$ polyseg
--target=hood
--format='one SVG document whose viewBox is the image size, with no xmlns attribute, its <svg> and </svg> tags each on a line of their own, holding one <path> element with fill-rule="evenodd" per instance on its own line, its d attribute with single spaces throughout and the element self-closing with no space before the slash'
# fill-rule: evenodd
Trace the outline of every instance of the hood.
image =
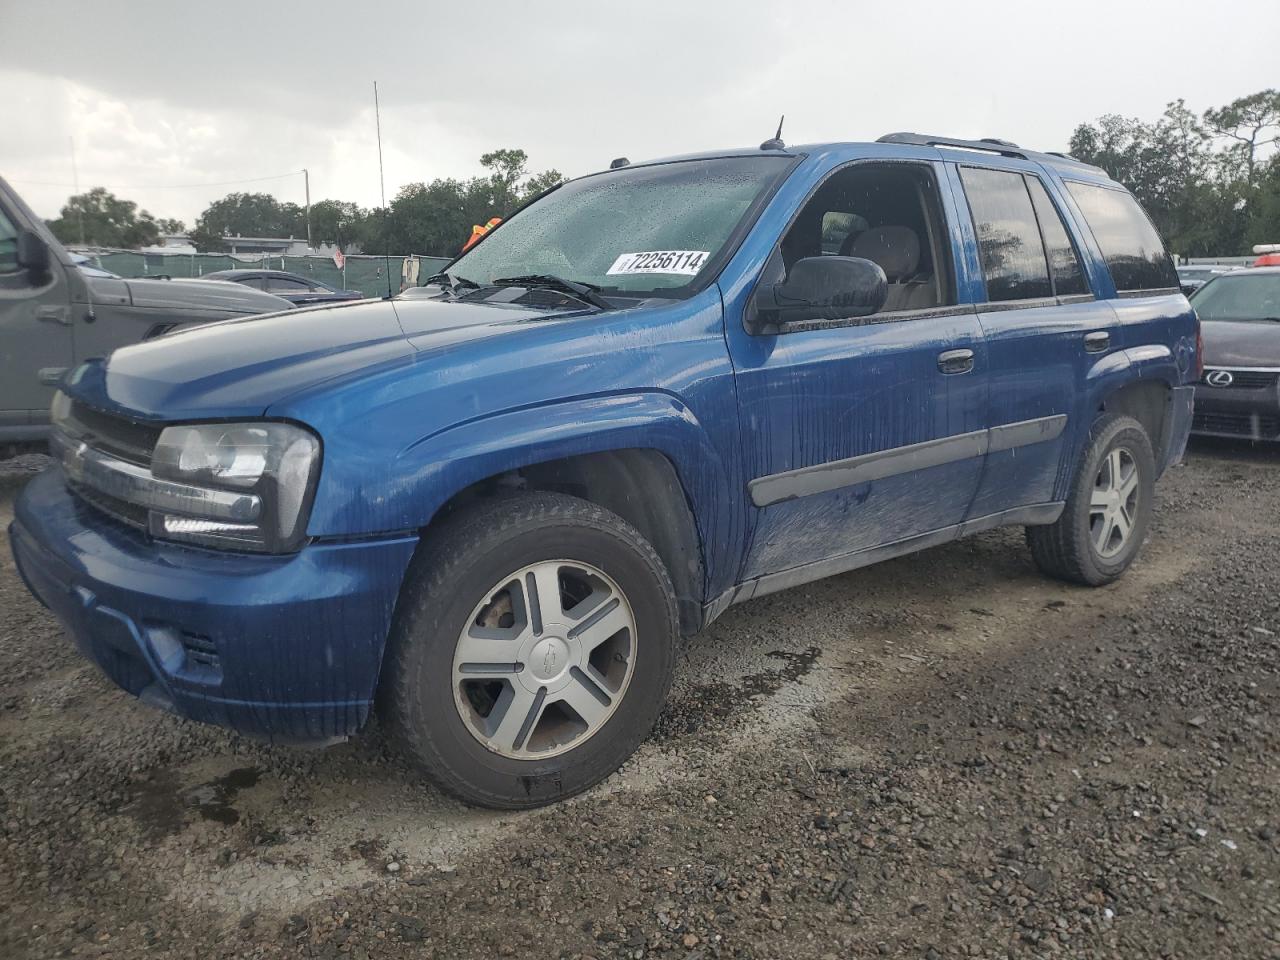
<svg viewBox="0 0 1280 960">
<path fill-rule="evenodd" d="M 174 310 L 188 308 L 207 309 L 227 313 L 257 314 L 292 309 L 293 304 L 283 298 L 238 283 L 192 279 L 159 280 L 131 279 L 126 281 L 132 305 L 139 307 Z"/>
<path fill-rule="evenodd" d="M 1205 354 L 1205 365 L 1209 367 L 1280 367 L 1280 323 L 1261 321 L 1206 321 L 1202 322 L 1201 328 Z"/>
<path fill-rule="evenodd" d="M 63 389 L 94 407 L 118 411 L 138 419 L 173 420 L 262 416 L 268 407 L 299 391 L 327 381 L 361 375 L 391 364 L 409 363 L 422 351 L 442 352 L 463 343 L 524 328 L 529 321 L 566 315 L 566 311 L 430 300 L 406 301 L 366 301 L 302 308 L 285 313 L 232 319 L 183 330 L 117 350 L 104 360 L 91 361 L 74 370 Z"/>
<path fill-rule="evenodd" d="M 217 315 L 217 319 L 232 315 L 260 314 L 292 309 L 294 305 L 283 298 L 236 283 L 190 279 L 165 280 L 155 279 L 129 279 L 91 276 L 75 271 L 83 277 L 86 293 L 76 297 L 77 301 L 130 306 L 146 309 L 166 310 L 186 317 L 206 311 Z"/>
</svg>

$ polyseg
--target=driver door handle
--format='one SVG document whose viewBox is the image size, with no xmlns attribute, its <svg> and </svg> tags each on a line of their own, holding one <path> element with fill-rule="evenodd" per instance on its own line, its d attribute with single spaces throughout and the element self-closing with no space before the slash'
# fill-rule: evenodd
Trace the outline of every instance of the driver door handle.
<svg viewBox="0 0 1280 960">
<path fill-rule="evenodd" d="M 955 349 L 941 352 L 937 358 L 938 369 L 945 374 L 960 374 L 970 372 L 974 367 L 974 352 L 970 349 Z"/>
<path fill-rule="evenodd" d="M 50 305 L 36 307 L 36 320 L 44 322 L 55 322 L 64 325 L 70 325 L 71 321 L 70 312 L 68 308 L 64 306 Z"/>
</svg>

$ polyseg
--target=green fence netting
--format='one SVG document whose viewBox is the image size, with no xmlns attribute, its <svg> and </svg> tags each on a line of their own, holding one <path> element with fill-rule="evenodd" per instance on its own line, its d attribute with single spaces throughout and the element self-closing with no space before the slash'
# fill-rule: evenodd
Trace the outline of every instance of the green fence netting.
<svg viewBox="0 0 1280 960">
<path fill-rule="evenodd" d="M 344 268 L 340 270 L 331 258 L 322 256 L 272 256 L 254 259 L 215 254 L 170 254 L 126 252 L 88 254 L 93 263 L 124 278 L 143 277 L 198 278 L 214 271 L 233 269 L 267 269 L 284 270 L 342 288 L 359 291 L 369 297 L 384 296 L 387 292 L 386 272 L 389 264 L 392 293 L 400 290 L 404 256 L 393 257 L 353 255 L 346 257 Z M 438 257 L 420 257 L 419 278 L 424 279 L 440 269 L 449 259 Z"/>
</svg>

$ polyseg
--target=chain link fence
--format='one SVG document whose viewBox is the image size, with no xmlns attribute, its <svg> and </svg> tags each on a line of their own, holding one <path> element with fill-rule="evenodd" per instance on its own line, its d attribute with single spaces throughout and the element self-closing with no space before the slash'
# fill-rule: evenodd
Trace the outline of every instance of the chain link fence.
<svg viewBox="0 0 1280 960">
<path fill-rule="evenodd" d="M 345 289 L 356 290 L 369 297 L 385 296 L 388 290 L 387 271 L 389 266 L 392 293 L 399 292 L 405 256 L 348 255 L 341 270 L 331 258 L 322 256 L 268 256 L 252 257 L 217 254 L 145 253 L 134 251 L 84 252 L 93 263 L 124 278 L 144 277 L 181 279 L 198 278 L 216 271 L 232 269 L 264 269 L 283 270 Z M 425 279 L 449 262 L 448 257 L 419 257 L 419 279 Z"/>
</svg>

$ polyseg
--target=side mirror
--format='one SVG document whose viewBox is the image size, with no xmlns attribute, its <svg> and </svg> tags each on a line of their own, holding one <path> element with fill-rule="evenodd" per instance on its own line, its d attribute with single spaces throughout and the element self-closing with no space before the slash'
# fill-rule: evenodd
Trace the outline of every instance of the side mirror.
<svg viewBox="0 0 1280 960">
<path fill-rule="evenodd" d="M 33 231 L 24 229 L 19 232 L 17 239 L 17 259 L 19 267 L 24 268 L 35 282 L 40 282 L 48 275 L 50 267 L 50 253 L 47 244 Z"/>
<path fill-rule="evenodd" d="M 786 279 L 773 285 L 772 291 L 764 291 L 759 305 L 763 312 L 775 313 L 774 324 L 819 319 L 843 319 L 869 316 L 882 309 L 887 299 L 887 278 L 882 268 L 870 260 L 850 257 L 826 256 L 804 258 L 794 263 Z"/>
</svg>

